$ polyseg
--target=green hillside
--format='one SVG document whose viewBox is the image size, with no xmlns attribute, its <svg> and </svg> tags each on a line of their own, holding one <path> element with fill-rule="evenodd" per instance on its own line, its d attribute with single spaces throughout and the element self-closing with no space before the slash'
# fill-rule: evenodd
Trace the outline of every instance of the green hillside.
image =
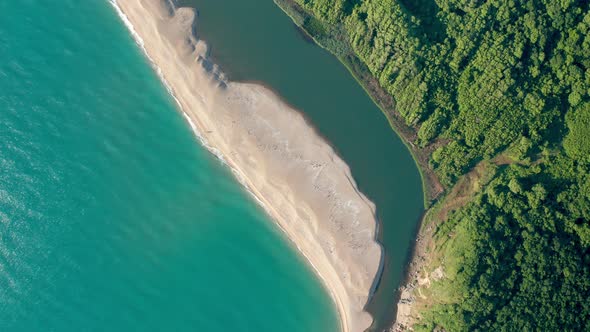
<svg viewBox="0 0 590 332">
<path fill-rule="evenodd" d="M 424 223 L 434 227 L 428 268 L 444 267 L 445 277 L 436 281 L 416 307 L 420 318 L 413 328 L 430 330 L 441 327 L 449 331 L 486 330 L 523 331 L 578 331 L 590 329 L 590 15 L 589 1 L 554 0 L 492 1 L 464 0 L 293 0 L 276 0 L 316 41 L 340 58 L 362 82 L 416 153 L 427 157 L 418 159 L 424 172 L 433 172 L 444 189 L 444 194 L 430 193 L 434 204 Z M 469 178 L 472 188 L 459 197 L 457 188 Z"/>
</svg>

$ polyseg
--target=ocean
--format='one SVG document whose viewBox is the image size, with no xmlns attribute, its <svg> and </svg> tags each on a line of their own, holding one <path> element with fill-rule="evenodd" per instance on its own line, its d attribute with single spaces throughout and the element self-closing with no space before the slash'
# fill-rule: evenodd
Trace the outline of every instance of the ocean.
<svg viewBox="0 0 590 332">
<path fill-rule="evenodd" d="M 0 331 L 240 331 L 329 332 L 338 330 L 338 317 L 329 295 L 298 253 L 220 160 L 203 148 L 108 0 L 24 0 L 16 2 L 0 1 L 0 213 Z"/>
</svg>

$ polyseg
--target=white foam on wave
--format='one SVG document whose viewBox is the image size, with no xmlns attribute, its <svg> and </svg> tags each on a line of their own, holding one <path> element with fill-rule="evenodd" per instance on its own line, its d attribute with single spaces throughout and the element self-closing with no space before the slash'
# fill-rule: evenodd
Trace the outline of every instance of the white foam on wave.
<svg viewBox="0 0 590 332">
<path fill-rule="evenodd" d="M 109 2 L 115 9 L 117 13 L 131 33 L 136 43 L 142 50 L 144 54 L 148 59 L 155 70 L 158 76 L 163 83 L 168 93 L 175 101 L 196 136 L 203 146 L 218 158 L 224 163 L 227 164 L 223 156 L 220 151 L 210 145 L 186 112 L 182 108 L 180 101 L 176 97 L 171 86 L 166 79 L 161 69 L 150 56 L 146 50 L 144 41 L 135 29 L 133 25 L 125 14 L 118 5 L 116 0 L 109 0 Z"/>
</svg>

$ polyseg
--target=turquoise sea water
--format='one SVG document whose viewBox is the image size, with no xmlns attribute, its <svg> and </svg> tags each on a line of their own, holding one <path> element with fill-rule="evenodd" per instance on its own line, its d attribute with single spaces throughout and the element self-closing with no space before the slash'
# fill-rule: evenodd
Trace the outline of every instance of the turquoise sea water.
<svg viewBox="0 0 590 332">
<path fill-rule="evenodd" d="M 24 0 L 16 2 L 0 1 L 0 185 L 0 331 L 337 331 L 338 321 L 328 295 L 313 274 L 268 219 L 220 162 L 200 146 L 107 0 Z"/>
</svg>

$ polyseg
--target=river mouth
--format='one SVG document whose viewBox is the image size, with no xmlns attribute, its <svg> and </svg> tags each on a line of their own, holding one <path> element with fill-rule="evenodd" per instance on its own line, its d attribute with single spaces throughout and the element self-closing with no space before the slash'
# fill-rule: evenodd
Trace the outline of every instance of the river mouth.
<svg viewBox="0 0 590 332">
<path fill-rule="evenodd" d="M 401 283 L 423 209 L 423 195 L 421 181 L 417 166 L 406 146 L 390 127 L 385 117 L 347 70 L 336 58 L 323 49 L 303 38 L 287 15 L 270 0 L 241 1 L 237 0 L 216 1 L 198 0 L 180 0 L 178 5 L 197 8 L 201 15 L 197 24 L 198 34 L 210 44 L 212 56 L 232 80 L 260 82 L 276 91 L 287 103 L 302 111 L 323 137 L 328 140 L 345 162 L 350 166 L 352 174 L 360 189 L 377 207 L 377 215 L 380 222 L 378 239 L 383 245 L 385 252 L 382 274 L 368 309 L 375 319 L 374 329 L 378 330 L 386 327 L 393 320 L 399 287 Z"/>
</svg>

